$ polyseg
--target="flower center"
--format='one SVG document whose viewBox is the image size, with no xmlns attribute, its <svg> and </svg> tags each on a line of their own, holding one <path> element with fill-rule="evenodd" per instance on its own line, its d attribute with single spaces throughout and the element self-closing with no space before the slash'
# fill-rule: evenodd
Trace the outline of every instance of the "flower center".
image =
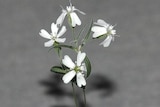
<svg viewBox="0 0 160 107">
<path fill-rule="evenodd" d="M 110 29 L 109 31 L 108 29 L 107 35 L 111 35 L 112 34 Z"/>
<path fill-rule="evenodd" d="M 106 35 L 115 35 L 111 32 L 114 30 L 110 29 L 107 29 L 107 31 Z"/>
<path fill-rule="evenodd" d="M 51 39 L 55 41 L 57 37 L 52 34 L 51 33 L 52 37 Z"/>
<path fill-rule="evenodd" d="M 78 66 L 77 65 L 74 69 L 76 73 L 77 72 L 81 71 L 80 67 Z"/>
<path fill-rule="evenodd" d="M 73 12 L 73 7 L 69 6 L 67 7 L 67 11 L 70 15 L 71 12 Z"/>
</svg>

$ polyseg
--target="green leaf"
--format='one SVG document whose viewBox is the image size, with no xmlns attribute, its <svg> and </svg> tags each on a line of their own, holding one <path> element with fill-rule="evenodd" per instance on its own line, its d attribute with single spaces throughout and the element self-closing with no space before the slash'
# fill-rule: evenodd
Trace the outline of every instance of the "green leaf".
<svg viewBox="0 0 160 107">
<path fill-rule="evenodd" d="M 55 49 L 57 52 L 59 57 L 61 57 L 61 47 L 57 47 L 59 48 L 55 48 Z"/>
<path fill-rule="evenodd" d="M 89 58 L 86 56 L 84 60 L 87 70 L 87 77 L 90 75 L 91 71 L 91 64 Z"/>
<path fill-rule="evenodd" d="M 86 43 L 89 38 L 90 34 L 91 36 L 91 31 L 93 23 L 93 20 L 92 20 L 88 31 L 85 37 L 82 42 L 82 46 Z"/>
<path fill-rule="evenodd" d="M 50 71 L 53 72 L 63 74 L 67 73 L 67 70 L 64 70 L 62 67 L 58 66 L 53 66 Z"/>
</svg>

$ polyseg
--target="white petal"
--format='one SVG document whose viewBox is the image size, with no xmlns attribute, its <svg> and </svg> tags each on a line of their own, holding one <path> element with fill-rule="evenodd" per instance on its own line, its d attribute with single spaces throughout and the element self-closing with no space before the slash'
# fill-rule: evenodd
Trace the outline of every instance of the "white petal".
<svg viewBox="0 0 160 107">
<path fill-rule="evenodd" d="M 77 66 L 80 66 L 86 56 L 86 53 L 81 53 L 79 50 L 77 57 Z"/>
<path fill-rule="evenodd" d="M 76 76 L 77 85 L 80 87 L 85 86 L 86 85 L 86 81 L 83 75 L 83 73 L 82 75 L 79 71 Z"/>
<path fill-rule="evenodd" d="M 70 13 L 71 20 L 72 26 L 73 27 L 75 27 L 77 25 L 75 24 L 80 25 L 81 25 L 81 21 L 75 12 L 74 12 Z"/>
<path fill-rule="evenodd" d="M 53 36 L 57 35 L 58 29 L 57 24 L 52 23 L 51 25 L 51 29 Z"/>
<path fill-rule="evenodd" d="M 66 66 L 71 69 L 74 69 L 75 65 L 71 59 L 67 54 L 66 56 L 65 54 L 64 59 L 62 59 L 62 63 Z"/>
<path fill-rule="evenodd" d="M 73 79 L 76 74 L 77 73 L 73 70 L 71 71 L 70 71 L 63 76 L 62 78 L 63 82 L 67 84 L 68 83 Z"/>
<path fill-rule="evenodd" d="M 105 46 L 103 47 L 108 47 L 110 45 L 112 38 L 113 37 L 109 35 L 102 43 L 99 44 Z"/>
<path fill-rule="evenodd" d="M 55 41 L 51 40 L 49 40 L 49 41 L 44 43 L 45 48 L 46 47 L 50 47 L 53 46 L 53 45 Z"/>
<path fill-rule="evenodd" d="M 91 37 L 96 38 L 105 34 L 107 33 L 105 32 L 97 32 L 93 33 L 93 36 Z"/>
<path fill-rule="evenodd" d="M 41 29 L 40 33 L 38 34 L 44 38 L 49 39 L 51 39 L 51 35 L 46 31 L 47 30 Z"/>
<path fill-rule="evenodd" d="M 61 37 L 66 31 L 66 27 L 64 26 L 63 26 L 57 36 L 57 37 Z"/>
<path fill-rule="evenodd" d="M 107 33 L 107 29 L 104 27 L 97 26 L 93 26 L 91 30 L 91 31 L 96 32 L 102 32 Z"/>
<path fill-rule="evenodd" d="M 95 24 L 106 27 L 106 28 L 110 25 L 104 21 L 105 20 L 100 19 L 99 18 Z"/>
<path fill-rule="evenodd" d="M 56 24 L 61 26 L 67 13 L 66 12 L 65 10 L 61 10 L 63 11 L 59 17 L 57 19 Z"/>
<path fill-rule="evenodd" d="M 93 33 L 93 38 L 96 38 L 107 33 L 107 29 L 105 27 L 93 26 L 91 30 L 95 33 Z"/>
<path fill-rule="evenodd" d="M 58 38 L 57 37 L 56 42 L 60 43 L 64 43 L 66 39 L 67 38 Z"/>
</svg>

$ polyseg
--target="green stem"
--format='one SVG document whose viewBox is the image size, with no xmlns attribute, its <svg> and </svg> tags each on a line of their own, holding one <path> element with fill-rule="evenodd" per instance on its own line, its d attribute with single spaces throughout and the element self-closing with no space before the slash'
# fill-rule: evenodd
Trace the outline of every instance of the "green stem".
<svg viewBox="0 0 160 107">
<path fill-rule="evenodd" d="M 84 107 L 86 107 L 86 97 L 85 88 L 83 88 L 84 101 Z"/>
<path fill-rule="evenodd" d="M 75 42 L 76 39 L 74 33 L 74 28 L 72 26 L 72 35 L 74 39 Z"/>
<path fill-rule="evenodd" d="M 74 86 L 73 81 L 72 84 L 72 88 L 73 92 L 74 100 L 76 107 L 78 107 L 76 96 Z"/>
<path fill-rule="evenodd" d="M 74 28 L 72 26 L 72 35 L 74 39 L 75 48 L 76 47 L 78 47 L 78 40 L 76 38 Z"/>
</svg>

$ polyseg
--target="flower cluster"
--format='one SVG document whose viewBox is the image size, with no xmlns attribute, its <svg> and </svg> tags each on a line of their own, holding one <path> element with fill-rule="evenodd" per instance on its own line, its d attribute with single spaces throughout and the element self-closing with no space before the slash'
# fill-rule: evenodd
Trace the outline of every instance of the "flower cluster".
<svg viewBox="0 0 160 107">
<path fill-rule="evenodd" d="M 82 51 L 83 47 L 85 44 L 81 42 L 81 43 L 76 42 L 73 46 L 73 44 L 69 45 L 64 44 L 66 40 L 66 38 L 61 38 L 62 34 L 63 36 L 67 30 L 65 26 L 62 26 L 64 22 L 65 17 L 69 18 L 68 19 L 68 23 L 73 31 L 76 26 L 76 25 L 80 26 L 82 22 L 76 13 L 76 11 L 84 15 L 85 15 L 85 13 L 76 8 L 72 4 L 70 0 L 70 5 L 65 7 L 67 8 L 65 10 L 61 5 L 62 9 L 62 12 L 58 18 L 57 17 L 56 23 L 52 23 L 51 26 L 51 33 L 48 33 L 46 30 L 42 29 L 40 31 L 39 35 L 49 40 L 50 41 L 45 42 L 44 45 L 46 47 L 51 47 L 51 49 L 55 49 L 57 51 L 60 58 L 61 66 L 56 66 L 52 67 L 51 71 L 54 72 L 64 74 L 62 78 L 63 82 L 66 84 L 68 84 L 70 82 L 74 83 L 79 87 L 85 87 L 86 85 L 86 80 L 89 75 L 91 71 L 91 64 L 89 59 L 85 52 Z M 104 41 L 99 44 L 105 46 L 103 47 L 107 47 L 110 45 L 111 41 L 113 41 L 116 34 L 116 30 L 114 30 L 114 26 L 111 25 L 107 23 L 103 20 L 102 19 L 98 19 L 97 22 L 91 23 L 90 28 L 88 32 L 81 41 L 85 41 L 86 42 L 91 34 L 92 31 L 93 33 L 92 38 L 94 39 L 98 39 L 102 37 L 106 38 L 105 39 Z M 72 50 L 76 52 L 77 57 L 76 61 L 72 61 L 72 60 L 68 55 L 64 55 L 64 58 L 60 52 L 62 52 L 62 48 L 67 48 Z M 74 41 L 79 41 L 79 38 L 75 35 L 73 33 L 74 39 Z"/>
</svg>

